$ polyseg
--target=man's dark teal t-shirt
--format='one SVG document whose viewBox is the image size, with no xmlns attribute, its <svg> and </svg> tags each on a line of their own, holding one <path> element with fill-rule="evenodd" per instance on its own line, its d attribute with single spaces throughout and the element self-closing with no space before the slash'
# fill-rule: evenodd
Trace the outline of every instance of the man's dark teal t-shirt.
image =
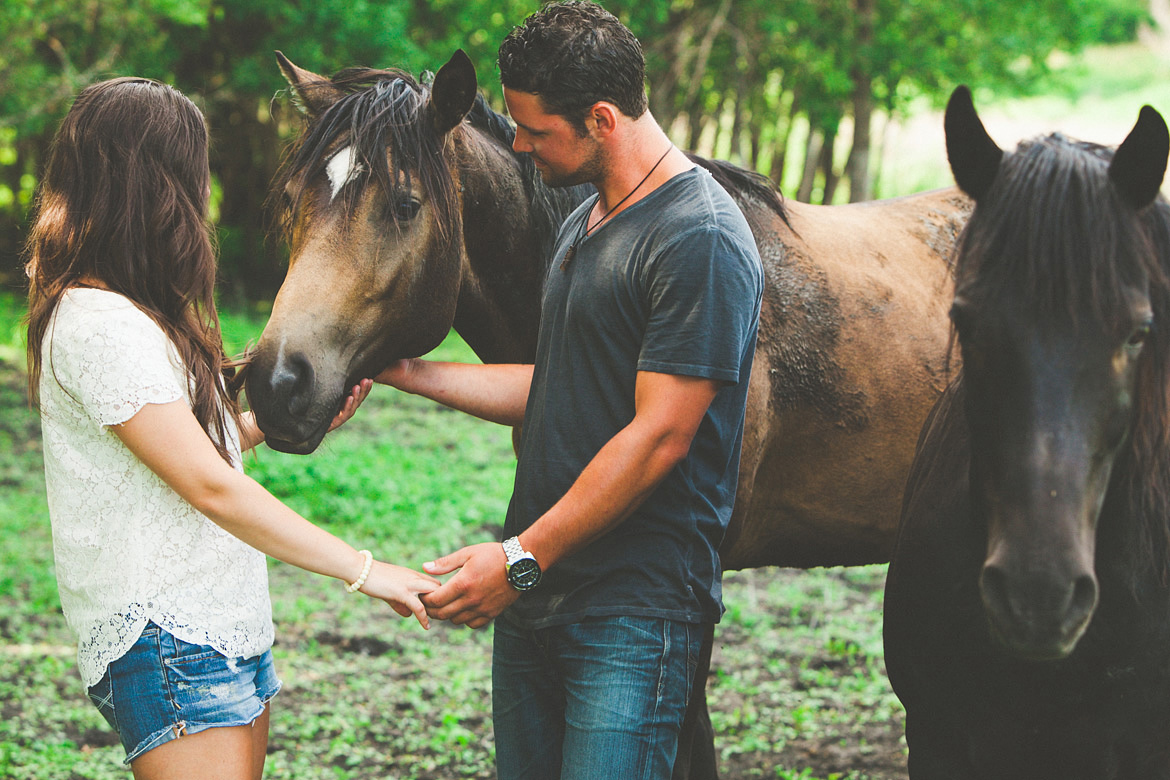
<svg viewBox="0 0 1170 780">
<path fill-rule="evenodd" d="M 534 590 L 523 593 L 509 614 L 535 627 L 568 623 L 592 616 L 650 616 L 693 622 L 716 622 L 722 613 L 719 547 L 727 528 L 735 496 L 746 399 L 763 288 L 762 266 L 750 228 L 735 202 L 705 170 L 697 168 L 678 175 L 580 241 L 570 263 L 561 268 L 567 249 L 579 236 L 595 199 L 588 199 L 563 224 L 545 282 L 534 375 L 523 426 L 515 486 L 505 522 L 505 538 L 521 533 L 560 500 L 598 451 L 635 417 L 634 388 L 639 370 L 714 379 L 721 385 L 695 436 L 688 455 L 629 517 L 602 537 L 551 567 Z"/>
</svg>

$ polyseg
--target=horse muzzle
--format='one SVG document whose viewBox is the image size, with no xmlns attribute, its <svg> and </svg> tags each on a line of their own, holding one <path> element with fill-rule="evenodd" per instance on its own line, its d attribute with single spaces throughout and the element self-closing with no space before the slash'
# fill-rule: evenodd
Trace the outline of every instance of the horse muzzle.
<svg viewBox="0 0 1170 780">
<path fill-rule="evenodd" d="M 309 454 L 319 446 L 340 403 L 337 393 L 324 392 L 317 381 L 317 373 L 308 357 L 301 353 L 286 355 L 279 353 L 274 357 L 259 349 L 246 379 L 247 396 L 258 426 L 265 435 L 265 443 L 274 450 L 294 454 Z"/>
<path fill-rule="evenodd" d="M 979 583 L 986 617 L 993 636 L 1006 651 L 1025 660 L 1059 660 L 1071 654 L 1090 623 L 1097 604 L 1099 592 L 1096 577 L 1090 572 L 1069 576 L 1056 576 L 1049 572 L 1037 571 L 1013 571 L 1007 567 L 989 563 L 983 567 Z"/>
</svg>

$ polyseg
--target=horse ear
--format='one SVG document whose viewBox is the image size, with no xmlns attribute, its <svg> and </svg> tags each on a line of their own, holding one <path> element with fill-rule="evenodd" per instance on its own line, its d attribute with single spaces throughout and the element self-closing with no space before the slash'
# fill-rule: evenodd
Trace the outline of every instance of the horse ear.
<svg viewBox="0 0 1170 780">
<path fill-rule="evenodd" d="M 435 76 L 431 92 L 432 119 L 436 131 L 441 135 L 447 133 L 458 125 L 473 107 L 477 92 L 477 80 L 474 66 L 464 50 L 458 49 L 447 63 L 443 65 Z"/>
<path fill-rule="evenodd" d="M 975 110 L 970 90 L 964 84 L 955 89 L 950 98 L 945 112 L 944 125 L 947 152 L 952 172 L 959 187 L 977 201 L 988 192 L 996 176 L 1004 153 L 990 137 Z"/>
<path fill-rule="evenodd" d="M 343 92 L 333 85 L 329 79 L 298 67 L 289 60 L 281 51 L 277 50 L 275 53 L 280 70 L 295 92 L 298 103 L 305 112 L 314 117 L 321 114 L 343 96 Z"/>
<path fill-rule="evenodd" d="M 1141 209 L 1153 201 L 1157 196 L 1162 183 L 1170 150 L 1170 138 L 1165 121 L 1157 111 L 1147 105 L 1141 109 L 1137 123 L 1117 150 L 1109 167 L 1110 179 L 1126 201 L 1136 209 Z"/>
</svg>

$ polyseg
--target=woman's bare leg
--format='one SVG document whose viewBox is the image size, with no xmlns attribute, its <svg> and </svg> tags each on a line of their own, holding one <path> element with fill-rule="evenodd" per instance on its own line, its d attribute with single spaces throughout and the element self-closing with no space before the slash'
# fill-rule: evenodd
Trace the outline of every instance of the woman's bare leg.
<svg viewBox="0 0 1170 780">
<path fill-rule="evenodd" d="M 133 760 L 131 767 L 135 780 L 258 780 L 263 770 L 264 750 L 255 755 L 260 732 L 266 747 L 268 730 L 267 710 L 251 725 L 212 728 L 189 735 L 183 735 L 143 754 Z"/>
</svg>

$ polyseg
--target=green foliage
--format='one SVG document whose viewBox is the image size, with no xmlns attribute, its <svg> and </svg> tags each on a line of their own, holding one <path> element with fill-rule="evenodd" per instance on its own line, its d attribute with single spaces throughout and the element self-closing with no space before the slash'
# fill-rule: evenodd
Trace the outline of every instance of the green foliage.
<svg viewBox="0 0 1170 780">
<path fill-rule="evenodd" d="M 16 127 L 23 134 L 39 134 L 54 124 L 79 88 L 97 79 L 116 72 L 172 79 L 173 41 L 181 40 L 207 26 L 207 0 L 134 0 L 122 3 L 79 3 L 68 0 L 4 0 L 0 7 L 0 35 L 6 43 L 0 54 L 0 114 L 4 124 Z"/>
</svg>

